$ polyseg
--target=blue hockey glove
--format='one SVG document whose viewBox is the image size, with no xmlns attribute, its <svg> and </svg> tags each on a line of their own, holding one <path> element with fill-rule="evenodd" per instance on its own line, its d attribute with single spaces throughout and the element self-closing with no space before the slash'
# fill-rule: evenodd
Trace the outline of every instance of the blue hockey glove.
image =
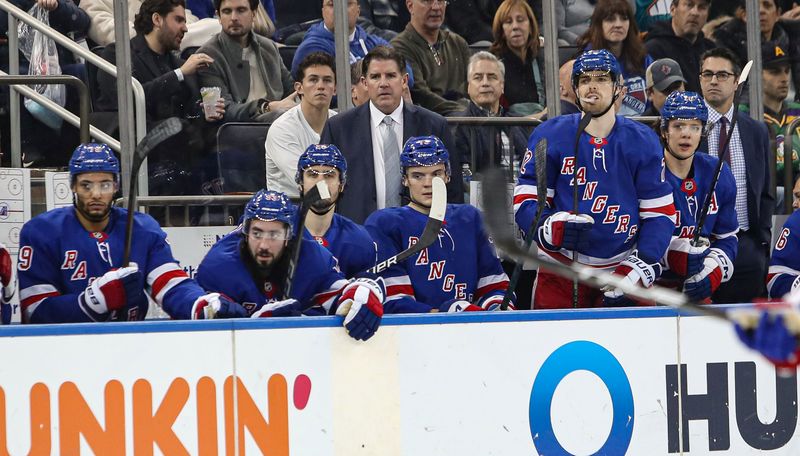
<svg viewBox="0 0 800 456">
<path fill-rule="evenodd" d="M 711 296 L 721 283 L 727 281 L 733 273 L 733 267 L 726 255 L 717 249 L 712 249 L 703 261 L 703 269 L 698 273 L 688 278 L 684 283 L 684 292 L 690 299 L 701 301 Z"/>
<path fill-rule="evenodd" d="M 252 314 L 251 318 L 282 317 L 290 317 L 302 315 L 303 308 L 302 310 L 300 302 L 295 299 L 291 298 L 285 300 L 269 302 L 263 305 Z"/>
<path fill-rule="evenodd" d="M 638 285 L 646 288 L 652 285 L 655 280 L 661 275 L 662 269 L 660 264 L 656 263 L 649 263 L 641 259 L 635 255 L 631 255 L 620 263 L 612 273 L 616 275 L 622 276 L 622 280 L 627 282 L 632 285 Z M 622 291 L 616 288 L 604 288 L 604 305 L 611 307 L 615 307 L 636 305 L 636 302 L 626 297 Z"/>
<path fill-rule="evenodd" d="M 479 306 L 473 304 L 468 301 L 464 300 L 451 299 L 442 304 L 439 308 L 439 312 L 460 312 L 483 311 L 484 309 Z"/>
<path fill-rule="evenodd" d="M 385 285 L 382 278 L 375 280 L 367 278 L 355 279 L 345 286 L 337 302 L 336 314 L 344 317 L 343 325 L 350 336 L 357 340 L 367 340 L 377 331 L 380 325 L 383 313 L 383 304 L 385 297 Z"/>
<path fill-rule="evenodd" d="M 247 311 L 239 304 L 218 293 L 209 293 L 196 299 L 193 305 L 192 312 L 192 319 L 212 319 L 235 318 L 248 317 Z"/>
<path fill-rule="evenodd" d="M 735 328 L 738 336 L 743 343 L 750 348 L 757 351 L 780 367 L 795 367 L 798 363 L 798 351 L 797 338 L 790 332 L 785 323 L 784 314 L 772 315 L 766 311 L 761 314 L 757 327 L 753 329 L 745 329 L 737 321 Z"/>
<path fill-rule="evenodd" d="M 538 229 L 538 237 L 540 245 L 547 250 L 554 251 L 561 249 L 574 250 L 584 245 L 585 241 L 580 239 L 584 233 L 592 228 L 594 221 L 589 215 L 585 214 L 576 215 L 563 211 L 559 211 L 548 217 Z"/>
<path fill-rule="evenodd" d="M 703 261 L 709 252 L 708 245 L 700 245 L 696 246 L 692 245 L 691 239 L 685 238 L 673 238 L 669 246 L 666 256 L 666 265 L 669 270 L 682 277 L 690 277 L 695 275 L 703 269 Z"/>
<path fill-rule="evenodd" d="M 82 310 L 95 321 L 102 321 L 107 320 L 111 311 L 116 311 L 142 302 L 147 300 L 144 290 L 144 279 L 136 264 L 132 262 L 130 266 L 109 271 L 92 282 L 78 298 L 79 304 Z"/>
<path fill-rule="evenodd" d="M 14 271 L 9 251 L 3 243 L 0 243 L 0 285 L 2 285 L 2 289 L 0 292 L 0 321 L 5 325 L 10 324 L 12 315 L 11 301 L 15 293 L 16 284 L 16 280 L 13 273 Z"/>
</svg>

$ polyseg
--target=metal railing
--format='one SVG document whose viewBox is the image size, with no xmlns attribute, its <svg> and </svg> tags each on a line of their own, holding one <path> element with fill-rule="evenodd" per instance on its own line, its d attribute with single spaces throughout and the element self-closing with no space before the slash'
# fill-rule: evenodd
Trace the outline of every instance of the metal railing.
<svg viewBox="0 0 800 456">
<path fill-rule="evenodd" d="M 783 172 L 784 192 L 784 213 L 788 214 L 792 214 L 793 190 L 793 136 L 792 132 L 800 125 L 800 117 L 796 117 L 786 125 L 784 133 L 784 153 L 783 160 L 784 168 Z M 772 169 L 773 177 L 773 181 L 777 187 L 776 175 L 777 171 L 777 166 Z"/>
<path fill-rule="evenodd" d="M 6 0 L 0 0 L 0 8 L 8 13 L 9 73 L 13 76 L 19 75 L 19 38 L 16 32 L 20 20 L 52 39 L 58 44 L 109 74 L 117 77 L 117 67 L 79 45 L 68 37 L 53 29 Z M 17 91 L 23 92 L 21 86 L 10 91 L 11 142 L 12 156 L 12 167 L 21 167 L 20 114 L 19 95 Z M 146 117 L 145 99 L 143 87 L 135 78 L 131 78 L 135 111 L 135 129 L 137 142 L 143 138 L 146 133 Z M 108 142 L 111 147 L 121 153 L 121 159 L 123 186 L 124 190 L 130 187 L 125 183 L 129 178 L 133 151 L 121 146 L 119 141 L 114 140 L 107 135 L 96 135 L 97 138 Z M 147 190 L 147 180 L 146 167 L 139 174 L 139 188 Z M 70 123 L 70 118 L 65 117 L 61 111 L 55 110 L 57 114 Z M 120 115 L 120 122 L 124 121 Z"/>
</svg>

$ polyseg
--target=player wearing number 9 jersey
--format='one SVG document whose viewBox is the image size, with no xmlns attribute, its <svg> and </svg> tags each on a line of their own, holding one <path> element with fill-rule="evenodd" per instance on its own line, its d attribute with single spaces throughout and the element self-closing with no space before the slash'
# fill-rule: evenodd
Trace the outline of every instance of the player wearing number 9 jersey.
<svg viewBox="0 0 800 456">
<path fill-rule="evenodd" d="M 57 208 L 31 219 L 21 229 L 18 267 L 22 323 L 53 323 L 107 321 L 117 319 L 123 311 L 125 320 L 143 320 L 149 307 L 146 293 L 172 317 L 182 319 L 203 318 L 193 310 L 207 306 L 220 307 L 224 316 L 229 306 L 236 306 L 218 295 L 208 295 L 186 274 L 173 257 L 165 235 L 155 220 L 146 214 L 136 213 L 134 219 L 130 266 L 122 266 L 125 237 L 127 210 L 110 206 L 119 184 L 119 163 L 109 146 L 102 144 L 82 144 L 75 150 L 69 164 L 74 207 Z"/>
</svg>

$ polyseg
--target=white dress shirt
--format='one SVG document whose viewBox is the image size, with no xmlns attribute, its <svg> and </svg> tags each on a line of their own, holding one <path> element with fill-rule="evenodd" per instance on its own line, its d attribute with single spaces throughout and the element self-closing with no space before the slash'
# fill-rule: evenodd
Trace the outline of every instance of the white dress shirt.
<svg viewBox="0 0 800 456">
<path fill-rule="evenodd" d="M 374 176 L 377 196 L 377 208 L 381 209 L 385 208 L 385 196 L 386 192 L 385 173 L 385 169 L 383 157 L 383 133 L 382 129 L 386 128 L 382 123 L 386 114 L 382 113 L 370 100 L 369 104 L 370 114 L 370 122 L 373 150 L 372 149 L 375 174 Z M 398 150 L 403 151 L 403 110 L 404 104 L 402 98 L 400 104 L 390 115 L 394 121 L 393 127 L 395 131 L 395 135 L 398 140 Z"/>
</svg>

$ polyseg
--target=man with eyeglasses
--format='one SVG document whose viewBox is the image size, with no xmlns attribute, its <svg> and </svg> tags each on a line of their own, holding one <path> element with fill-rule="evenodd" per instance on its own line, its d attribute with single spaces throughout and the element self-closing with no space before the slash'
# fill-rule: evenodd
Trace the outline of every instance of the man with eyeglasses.
<svg viewBox="0 0 800 456">
<path fill-rule="evenodd" d="M 731 131 L 734 110 L 733 101 L 741 69 L 737 57 L 727 48 L 716 48 L 703 54 L 700 76 L 703 96 L 709 109 L 708 124 L 708 137 L 700 147 L 714 156 L 722 157 L 731 167 L 736 184 L 736 212 L 740 230 L 738 236 L 738 251 L 734 265 L 734 274 L 731 280 L 721 285 L 712 298 L 715 303 L 748 302 L 765 294 L 764 285 L 771 238 L 771 225 L 775 202 L 769 169 L 770 157 L 769 138 L 765 124 L 754 121 L 748 115 L 739 115 L 736 128 Z M 720 150 L 720 144 L 725 142 L 726 138 L 730 138 L 727 152 Z"/>
<path fill-rule="evenodd" d="M 284 193 L 262 189 L 246 204 L 243 224 L 216 243 L 199 265 L 196 279 L 205 289 L 217 292 L 241 302 L 249 316 L 254 318 L 308 315 L 340 315 L 345 317 L 343 324 L 351 337 L 365 341 L 377 331 L 382 316 L 385 291 L 382 280 L 362 278 L 348 282 L 340 270 L 333 255 L 316 241 L 297 237 L 297 208 Z M 289 297 L 284 289 L 294 242 L 302 242 Z"/>
<path fill-rule="evenodd" d="M 113 152 L 106 144 L 90 144 L 78 145 L 69 163 L 73 207 L 55 208 L 28 221 L 21 230 L 18 262 L 22 323 L 37 323 L 98 322 L 116 320 L 143 320 L 147 314 L 148 300 L 146 293 L 174 319 L 204 319 L 212 308 L 217 318 L 245 316 L 244 308 L 217 293 L 206 293 L 190 278 L 173 257 L 165 234 L 154 219 L 143 213 L 134 213 L 130 263 L 122 264 L 125 246 L 127 209 L 112 207 L 113 196 L 119 187 L 119 163 Z"/>
<path fill-rule="evenodd" d="M 563 115 L 547 121 L 535 129 L 529 141 L 514 195 L 515 219 L 520 230 L 527 232 L 536 219 L 538 200 L 534 150 L 541 139 L 547 139 L 547 185 L 546 208 L 538 221 L 537 240 L 540 258 L 546 262 L 576 262 L 624 276 L 626 281 L 646 287 L 659 277 L 661 270 L 659 262 L 666 251 L 674 228 L 675 214 L 671 187 L 666 183 L 662 149 L 657 137 L 650 127 L 615 114 L 613 107 L 623 89 L 619 64 L 609 51 L 601 49 L 582 52 L 573 65 L 572 84 L 583 113 Z M 573 281 L 556 275 L 543 266 L 539 268 L 534 290 L 534 308 L 558 308 L 638 305 L 617 289 L 598 290 L 578 284 L 577 296 L 573 296 Z M 585 113 L 591 113 L 593 117 L 576 141 L 578 125 Z M 578 181 L 578 206 L 574 202 L 574 181 Z"/>
<path fill-rule="evenodd" d="M 307 215 L 305 237 L 316 241 L 331 252 L 337 260 L 338 265 L 345 277 L 351 278 L 376 264 L 376 249 L 371 237 L 364 227 L 355 223 L 346 217 L 335 212 L 337 201 L 344 191 L 347 181 L 347 163 L 341 151 L 335 145 L 315 144 L 309 146 L 298 160 L 296 178 L 301 198 L 320 181 L 325 182 L 331 196 L 330 200 L 320 200 L 311 206 Z"/>
<path fill-rule="evenodd" d="M 405 0 L 411 18 L 404 31 L 392 40 L 392 44 L 411 66 L 414 77 L 414 85 L 411 89 L 411 94 L 415 103 L 442 115 L 448 115 L 466 109 L 468 102 L 466 98 L 467 90 L 467 68 L 470 52 L 466 41 L 456 33 L 442 29 L 448 0 Z"/>
<path fill-rule="evenodd" d="M 703 35 L 702 29 L 707 21 L 711 0 L 671 0 L 670 11 L 671 19 L 654 23 L 646 37 L 645 45 L 649 54 L 656 60 L 664 58 L 671 58 L 678 62 L 686 79 L 685 90 L 698 92 L 700 88 L 700 82 L 698 77 L 700 70 L 700 56 L 706 51 L 715 47 L 714 43 Z"/>
<path fill-rule="evenodd" d="M 677 221 L 667 253 L 661 262 L 664 269 L 660 284 L 683 290 L 690 298 L 699 301 L 707 301 L 720 284 L 729 281 L 734 271 L 733 262 L 737 253 L 737 239 L 738 223 L 735 210 L 736 187 L 730 168 L 723 164 L 720 177 L 713 192 L 710 209 L 701 232 L 701 237 L 696 244 L 692 242 L 701 208 L 705 201 L 719 160 L 707 154 L 696 154 L 708 116 L 708 110 L 703 100 L 697 93 L 676 91 L 667 97 L 662 108 L 660 131 L 667 171 L 666 180 L 672 185 Z"/>
</svg>

